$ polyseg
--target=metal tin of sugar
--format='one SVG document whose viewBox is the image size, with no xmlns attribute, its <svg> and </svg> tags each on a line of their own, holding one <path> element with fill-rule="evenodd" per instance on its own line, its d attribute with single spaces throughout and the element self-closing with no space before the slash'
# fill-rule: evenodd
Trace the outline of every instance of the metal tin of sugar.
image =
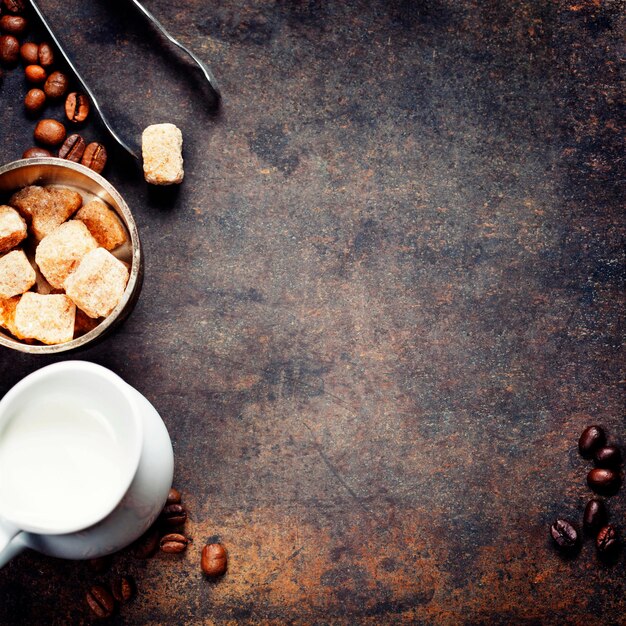
<svg viewBox="0 0 626 626">
<path fill-rule="evenodd" d="M 53 157 L 39 157 L 15 161 L 0 167 L 0 203 L 5 202 L 13 192 L 30 185 L 67 187 L 80 193 L 85 203 L 93 199 L 99 199 L 115 211 L 125 227 L 129 241 L 111 253 L 129 266 L 129 279 L 122 297 L 112 312 L 90 331 L 68 342 L 51 345 L 34 344 L 17 339 L 0 327 L 0 345 L 19 351 L 32 354 L 56 354 L 89 346 L 100 340 L 125 319 L 131 312 L 139 296 L 143 278 L 143 256 L 138 231 L 130 209 L 121 195 L 106 179 L 83 165 Z"/>
</svg>

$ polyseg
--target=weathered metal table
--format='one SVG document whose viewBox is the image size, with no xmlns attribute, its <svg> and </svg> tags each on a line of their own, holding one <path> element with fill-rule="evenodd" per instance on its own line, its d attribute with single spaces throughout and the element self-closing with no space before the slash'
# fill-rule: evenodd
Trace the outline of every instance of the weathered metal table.
<svg viewBox="0 0 626 626">
<path fill-rule="evenodd" d="M 115 156 L 106 173 L 134 210 L 147 256 L 144 289 L 133 315 L 115 336 L 75 356 L 109 366 L 148 397 L 164 416 L 176 449 L 176 482 L 190 511 L 189 533 L 195 543 L 183 557 L 159 555 L 146 562 L 121 553 L 107 573 L 96 575 L 88 566 L 25 553 L 0 572 L 0 622 L 4 624 L 69 624 L 90 620 L 83 596 L 89 585 L 125 572 L 135 575 L 140 593 L 112 622 L 131 624 L 326 623 L 521 624 L 624 624 L 625 558 L 610 567 L 598 562 L 591 541 L 573 561 L 560 558 L 549 544 L 547 526 L 557 514 L 579 520 L 589 491 L 585 484 L 587 465 L 575 452 L 578 434 L 590 421 L 599 421 L 624 442 L 623 259 L 624 223 L 620 212 L 619 45 L 624 23 L 623 1 L 289 0 L 145 1 L 171 31 L 209 63 L 221 81 L 225 99 L 218 115 L 205 108 L 201 81 L 124 2 L 41 2 L 122 132 L 135 139 L 147 123 L 170 121 L 184 129 L 187 179 L 176 194 L 148 192 L 139 172 Z M 22 115 L 23 78 L 14 71 L 0 89 L 1 162 L 17 158 L 31 143 L 32 122 Z M 217 585 L 204 580 L 199 569 L 200 546 L 216 535 L 230 552 L 230 571 Z M 53 359 L 28 357 L 4 350 L 0 356 L 0 392 Z M 610 500 L 611 517 L 626 534 L 624 493 Z M 107 139 L 94 123 L 84 131 L 91 138 Z"/>
</svg>

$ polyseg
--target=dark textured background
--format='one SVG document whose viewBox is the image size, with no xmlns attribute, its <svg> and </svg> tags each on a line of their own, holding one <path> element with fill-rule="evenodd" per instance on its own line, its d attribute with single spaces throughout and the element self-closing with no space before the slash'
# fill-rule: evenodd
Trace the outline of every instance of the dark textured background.
<svg viewBox="0 0 626 626">
<path fill-rule="evenodd" d="M 88 585 L 125 571 L 136 575 L 140 594 L 116 619 L 127 624 L 329 623 L 518 624 L 625 624 L 625 555 L 612 566 L 600 563 L 589 540 L 576 560 L 560 559 L 548 541 L 547 526 L 557 514 L 579 521 L 589 492 L 584 482 L 588 465 L 575 452 L 579 432 L 591 421 L 599 421 L 624 444 L 624 227 L 618 183 L 623 177 L 619 111 L 620 50 L 625 4 L 615 0 L 415 0 L 224 0 L 220 2 L 147 0 L 145 5 L 213 67 L 225 94 L 220 114 L 209 113 L 198 75 L 122 2 L 44 0 L 42 4 L 123 134 L 137 139 L 146 124 L 170 120 L 180 126 L 185 136 L 186 179 L 178 194 L 154 194 L 121 158 L 114 158 L 106 172 L 135 212 L 146 254 L 146 278 L 136 311 L 116 335 L 77 356 L 108 366 L 145 394 L 161 412 L 175 444 L 177 484 L 190 510 L 189 532 L 195 543 L 183 557 L 160 555 L 145 563 L 120 554 L 109 572 L 99 576 L 84 565 L 24 553 L 0 573 L 0 622 L 7 624 L 67 624 L 89 619 L 82 597 Z M 23 79 L 17 70 L 0 87 L 1 162 L 16 159 L 31 142 L 33 123 L 22 115 Z M 204 581 L 199 569 L 199 546 L 217 535 L 230 552 L 230 571 L 218 585 Z M 0 392 L 52 360 L 1 351 Z M 626 532 L 624 495 L 610 500 L 611 517 Z M 94 124 L 85 134 L 106 139 Z"/>
</svg>

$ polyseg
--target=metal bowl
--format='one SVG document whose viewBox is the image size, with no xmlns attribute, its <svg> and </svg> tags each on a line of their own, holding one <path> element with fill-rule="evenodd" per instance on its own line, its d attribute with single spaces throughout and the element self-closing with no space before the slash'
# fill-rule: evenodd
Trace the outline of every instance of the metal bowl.
<svg viewBox="0 0 626 626">
<path fill-rule="evenodd" d="M 32 345 L 13 338 L 0 328 L 0 345 L 31 354 L 55 354 L 84 347 L 100 339 L 130 314 L 140 293 L 143 275 L 143 257 L 137 228 L 130 210 L 123 198 L 107 180 L 85 166 L 57 158 L 41 157 L 15 161 L 0 167 L 0 197 L 7 197 L 16 190 L 29 185 L 62 185 L 88 195 L 98 197 L 115 210 L 125 226 L 130 237 L 130 275 L 123 297 L 113 311 L 97 326 L 86 334 L 65 343 L 50 345 Z"/>
</svg>

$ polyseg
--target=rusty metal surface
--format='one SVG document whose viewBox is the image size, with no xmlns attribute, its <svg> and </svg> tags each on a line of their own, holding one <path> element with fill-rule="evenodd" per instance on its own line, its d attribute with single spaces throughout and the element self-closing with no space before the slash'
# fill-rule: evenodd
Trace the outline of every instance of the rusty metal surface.
<svg viewBox="0 0 626 626">
<path fill-rule="evenodd" d="M 200 80 L 185 78 L 186 61 L 177 61 L 123 2 L 42 2 L 122 131 L 137 138 L 145 124 L 171 120 L 185 133 L 186 178 L 178 193 L 150 193 L 136 171 L 119 160 L 106 173 L 134 210 L 146 252 L 146 281 L 136 310 L 118 333 L 77 356 L 109 366 L 146 395 L 162 413 L 175 444 L 176 482 L 191 513 L 187 528 L 194 543 L 184 556 L 161 555 L 144 562 L 120 553 L 109 572 L 97 576 L 86 564 L 56 561 L 29 552 L 0 572 L 0 622 L 4 624 L 68 624 L 90 620 L 83 596 L 88 585 L 122 572 L 135 575 L 140 593 L 111 622 L 129 624 L 331 623 L 514 624 L 624 624 L 625 554 L 612 566 L 600 563 L 589 540 L 575 560 L 561 559 L 549 545 L 547 526 L 557 514 L 580 521 L 588 494 L 585 463 L 574 449 L 579 433 L 590 421 L 599 421 L 624 445 L 623 260 L 624 225 L 620 208 L 619 52 L 625 4 L 617 0 L 524 1 L 384 0 L 316 1 L 223 0 L 217 3 L 152 0 L 145 3 L 179 39 L 199 53 L 218 76 L 225 98 L 219 115 L 205 110 Z M 32 124 L 21 113 L 22 78 L 9 74 L 0 91 L 1 161 L 15 159 L 30 143 Z M 203 580 L 199 567 L 201 545 L 218 536 L 230 551 L 230 572 L 216 585 Z M 52 359 L 1 352 L 0 392 Z M 610 499 L 611 517 L 626 534 L 624 493 Z M 104 138 L 93 125 L 85 133 Z"/>
</svg>

